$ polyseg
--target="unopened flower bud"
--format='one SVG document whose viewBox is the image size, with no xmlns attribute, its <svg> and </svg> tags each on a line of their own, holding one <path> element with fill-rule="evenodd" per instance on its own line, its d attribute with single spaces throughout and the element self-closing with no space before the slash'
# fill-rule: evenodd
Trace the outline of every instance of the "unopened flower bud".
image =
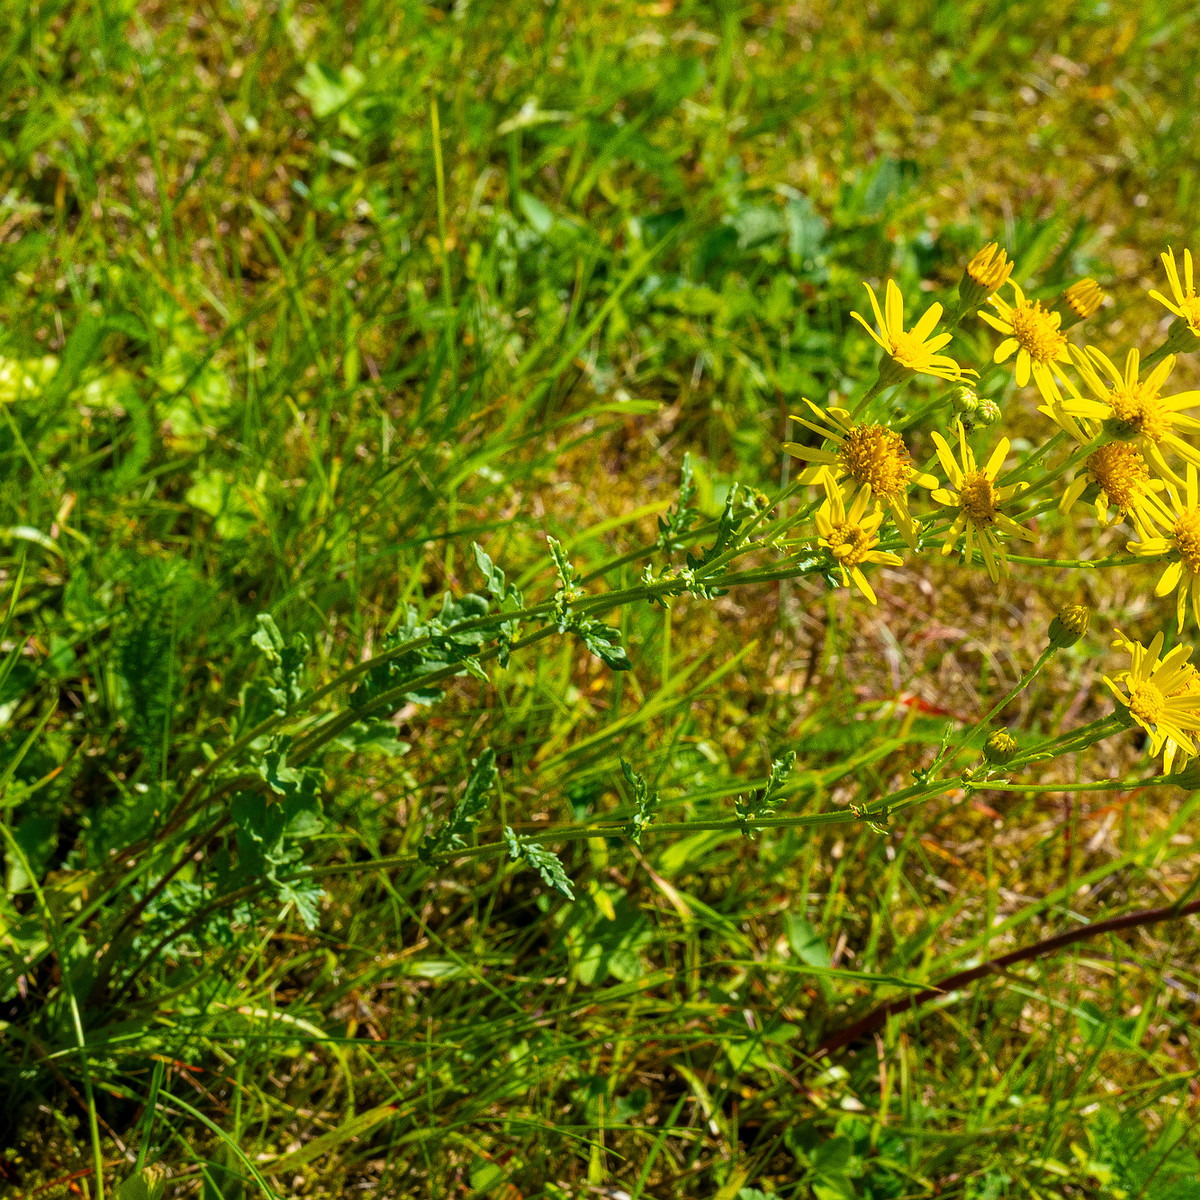
<svg viewBox="0 0 1200 1200">
<path fill-rule="evenodd" d="M 1072 646 L 1081 639 L 1088 629 L 1090 613 L 1087 607 L 1080 605 L 1071 605 L 1062 609 L 1051 621 L 1048 632 L 1051 645 L 1060 649 Z"/>
<path fill-rule="evenodd" d="M 952 407 L 955 414 L 961 417 L 974 414 L 978 408 L 979 402 L 976 392 L 972 388 L 965 386 L 961 386 L 954 389 L 951 398 Z"/>
<path fill-rule="evenodd" d="M 959 293 L 965 309 L 976 308 L 1001 287 L 1011 274 L 1014 264 L 1007 259 L 1006 251 L 998 248 L 997 243 L 989 243 L 971 259 L 960 282 Z"/>
<path fill-rule="evenodd" d="M 1018 747 L 1014 738 L 1005 730 L 997 730 L 990 735 L 984 745 L 983 754 L 986 761 L 993 765 L 1002 766 L 1006 764 L 1015 756 Z"/>
<path fill-rule="evenodd" d="M 980 425 L 989 426 L 995 424 L 1000 420 L 1002 413 L 997 403 L 992 398 L 983 398 L 979 402 L 975 415 L 975 419 Z"/>
<path fill-rule="evenodd" d="M 1102 305 L 1106 295 L 1094 280 L 1085 278 L 1068 287 L 1053 308 L 1061 314 L 1060 330 L 1065 330 L 1094 314 Z"/>
</svg>

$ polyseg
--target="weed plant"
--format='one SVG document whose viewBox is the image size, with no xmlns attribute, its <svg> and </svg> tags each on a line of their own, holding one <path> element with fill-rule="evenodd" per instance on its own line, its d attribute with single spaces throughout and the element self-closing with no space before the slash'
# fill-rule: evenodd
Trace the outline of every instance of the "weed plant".
<svg viewBox="0 0 1200 1200">
<path fill-rule="evenodd" d="M 1200 674 L 1189 662 L 1200 619 L 1199 355 L 1189 6 L 960 4 L 929 7 L 634 5 L 170 5 L 55 0 L 13 13 L 0 76 L 0 458 L 0 851 L 0 1189 L 13 1196 L 384 1196 L 832 1198 L 1196 1196 L 1197 809 Z"/>
</svg>

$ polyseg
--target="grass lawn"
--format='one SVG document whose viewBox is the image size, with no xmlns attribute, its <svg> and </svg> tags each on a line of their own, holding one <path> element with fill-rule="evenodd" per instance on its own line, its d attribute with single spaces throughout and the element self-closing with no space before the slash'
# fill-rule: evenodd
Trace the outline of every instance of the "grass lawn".
<svg viewBox="0 0 1200 1200">
<path fill-rule="evenodd" d="M 1005 246 L 1021 288 L 1050 307 L 1084 276 L 1108 295 L 1070 340 L 1147 356 L 1168 334 L 1161 250 L 1200 249 L 1195 4 L 970 0 L 932 4 L 580 3 L 44 0 L 6 7 L 0 89 L 0 1197 L 494 1197 L 498 1200 L 1200 1197 L 1199 952 L 1197 779 L 1167 787 L 1136 729 L 1088 746 L 1075 735 L 1112 713 L 1113 633 L 1187 643 L 1196 634 L 1154 590 L 1163 565 L 1125 560 L 1130 528 L 1104 528 L 1087 502 L 1060 517 L 1055 494 L 1001 582 L 932 543 L 868 571 L 877 605 L 844 582 L 807 521 L 818 495 L 796 481 L 801 401 L 855 407 L 902 431 L 917 465 L 938 472 L 933 433 L 949 431 L 951 386 L 926 374 L 867 398 L 880 351 L 850 314 L 894 279 L 910 323 L 934 300 L 952 308 L 965 264 L 989 240 Z M 981 461 L 1002 432 L 1016 461 L 1063 458 L 1036 390 L 991 361 L 1000 335 L 968 315 L 950 349 L 1000 415 L 971 434 Z M 1059 608 L 1089 607 L 1090 629 L 1029 679 Z M 998 723 L 1020 746 L 1010 776 L 979 774 L 980 749 Z M 1181 353 L 1169 390 L 1200 388 L 1200 353 Z M 1161 920 L 1085 927 L 1169 905 Z"/>
</svg>

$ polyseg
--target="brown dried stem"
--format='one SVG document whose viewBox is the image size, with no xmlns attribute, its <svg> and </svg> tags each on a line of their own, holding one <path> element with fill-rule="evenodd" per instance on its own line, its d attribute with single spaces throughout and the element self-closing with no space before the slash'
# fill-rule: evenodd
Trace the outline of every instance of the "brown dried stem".
<svg viewBox="0 0 1200 1200">
<path fill-rule="evenodd" d="M 811 1055 L 816 1060 L 879 1030 L 891 1016 L 906 1012 L 991 974 L 996 974 L 1015 964 L 1047 956 L 1067 946 L 1102 934 L 1149 925 L 1200 913 L 1200 899 L 1182 905 L 1174 904 L 1147 910 L 1140 910 L 1062 933 L 946 977 L 936 985 L 913 995 L 903 996 L 882 1004 L 863 1017 L 828 1037 Z"/>
</svg>

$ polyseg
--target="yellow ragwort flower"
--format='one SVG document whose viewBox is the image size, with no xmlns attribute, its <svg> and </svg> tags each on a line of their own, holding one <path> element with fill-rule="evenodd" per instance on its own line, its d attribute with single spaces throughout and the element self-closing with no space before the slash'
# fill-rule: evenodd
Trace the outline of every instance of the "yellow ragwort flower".
<svg viewBox="0 0 1200 1200">
<path fill-rule="evenodd" d="M 875 549 L 879 542 L 877 534 L 883 519 L 882 511 L 871 509 L 871 489 L 867 484 L 859 488 L 847 510 L 842 489 L 830 471 L 826 470 L 821 480 L 827 496 L 814 518 L 820 536 L 819 545 L 828 549 L 841 571 L 844 585 L 848 586 L 851 580 L 872 604 L 877 604 L 876 596 L 861 569 L 863 563 L 901 565 L 902 559 L 895 554 Z"/>
<path fill-rule="evenodd" d="M 802 402 L 809 410 L 806 415 L 791 414 L 792 419 L 833 444 L 834 449 L 816 448 L 786 441 L 783 446 L 790 454 L 813 465 L 802 471 L 800 478 L 804 483 L 819 483 L 827 470 L 839 481 L 849 477 L 858 487 L 869 486 L 875 498 L 888 506 L 897 528 L 911 548 L 915 548 L 919 528 L 909 512 L 908 489 L 913 482 L 924 482 L 926 486 L 937 486 L 937 480 L 918 473 L 902 437 L 895 431 L 880 424 L 855 424 L 846 408 L 834 407 L 823 410 L 805 398 Z"/>
<path fill-rule="evenodd" d="M 1187 466 L 1186 488 L 1182 496 L 1170 483 L 1165 489 L 1166 497 L 1150 494 L 1139 511 L 1138 532 L 1140 541 L 1128 543 L 1129 552 L 1148 558 L 1169 559 L 1168 564 L 1155 588 L 1155 596 L 1162 597 L 1175 590 L 1177 594 L 1177 618 L 1179 627 L 1183 628 L 1189 593 L 1194 617 L 1200 626 L 1200 491 L 1198 487 L 1196 467 L 1190 462 Z"/>
<path fill-rule="evenodd" d="M 1184 278 L 1182 287 L 1172 248 L 1168 248 L 1161 256 L 1166 271 L 1174 302 L 1155 289 L 1148 294 L 1165 306 L 1168 310 L 1185 323 L 1192 336 L 1200 339 L 1200 298 L 1194 289 L 1193 262 L 1190 250 L 1184 250 Z"/>
<path fill-rule="evenodd" d="M 1098 490 L 1093 501 L 1098 521 L 1102 528 L 1131 514 L 1136 523 L 1143 519 L 1142 513 L 1148 495 L 1164 486 L 1162 481 L 1153 477 L 1143 455 L 1131 443 L 1115 441 L 1102 446 L 1087 457 L 1082 468 L 1065 490 L 1059 505 L 1059 513 L 1066 515 L 1089 487 L 1095 484 Z M 1117 510 L 1115 517 L 1110 516 L 1109 509 L 1115 505 Z"/>
<path fill-rule="evenodd" d="M 896 373 L 895 383 L 908 374 L 921 373 L 953 381 L 975 372 L 960 367 L 953 359 L 936 353 L 953 339 L 949 332 L 931 336 L 942 315 L 943 306 L 936 302 L 929 307 L 911 330 L 905 331 L 903 324 L 903 300 L 899 289 L 892 279 L 886 285 L 885 307 L 882 312 L 873 289 L 865 282 L 879 331 L 874 330 L 858 312 L 851 313 L 888 355 Z"/>
<path fill-rule="evenodd" d="M 998 290 L 1008 279 L 1015 265 L 1008 260 L 1006 252 L 993 241 L 981 249 L 969 262 L 959 286 L 960 297 L 966 309 L 975 308 Z"/>
<path fill-rule="evenodd" d="M 1118 634 L 1113 648 L 1124 648 L 1131 655 L 1131 668 L 1103 678 L 1128 714 L 1150 737 L 1152 756 L 1156 756 L 1174 743 L 1171 759 L 1180 751 L 1187 755 L 1196 755 L 1196 748 L 1191 735 L 1200 730 L 1200 691 L 1194 690 L 1195 670 L 1189 665 L 1192 648 L 1177 644 L 1163 659 L 1159 658 L 1165 638 L 1160 630 L 1147 648 Z"/>
<path fill-rule="evenodd" d="M 1047 381 L 1051 376 L 1052 362 L 1068 362 L 1067 341 L 1061 330 L 1061 314 L 1045 310 L 1040 301 L 1028 301 L 1019 285 L 1010 280 L 1015 302 L 1011 305 L 997 294 L 989 299 L 999 315 L 992 315 L 981 310 L 978 316 L 1006 337 L 995 350 L 994 362 L 1003 363 L 1016 352 L 1015 376 L 1018 386 L 1025 387 L 1032 375 L 1040 390 L 1045 394 Z"/>
<path fill-rule="evenodd" d="M 1032 542 L 1036 535 L 1000 511 L 998 507 L 1029 485 L 1022 483 L 998 488 L 997 479 L 1011 444 L 1006 437 L 1000 440 L 982 469 L 978 465 L 960 424 L 958 437 L 961 466 L 956 462 L 949 445 L 938 432 L 932 433 L 937 456 L 950 481 L 950 487 L 938 487 L 932 491 L 932 498 L 940 504 L 958 510 L 944 542 L 942 553 L 949 556 L 960 535 L 964 535 L 963 561 L 971 561 L 973 542 L 977 539 L 990 578 L 996 583 L 1007 569 L 1007 560 L 998 532 Z"/>
<path fill-rule="evenodd" d="M 1200 465 L 1200 451 L 1178 434 L 1200 432 L 1200 420 L 1182 415 L 1181 410 L 1200 404 L 1200 391 L 1193 390 L 1163 397 L 1161 391 L 1177 360 L 1170 354 L 1156 365 L 1144 381 L 1139 381 L 1140 357 L 1138 349 L 1129 350 L 1123 374 L 1108 357 L 1096 348 L 1088 347 L 1087 352 L 1071 347 L 1071 358 L 1094 398 L 1087 399 L 1077 394 L 1066 399 L 1057 394 L 1061 410 L 1067 416 L 1100 422 L 1104 430 L 1117 440 L 1136 444 L 1166 478 L 1178 479 L 1166 461 L 1162 450 L 1169 448 L 1185 460 Z M 1103 369 L 1111 382 L 1105 382 L 1096 367 Z"/>
</svg>

